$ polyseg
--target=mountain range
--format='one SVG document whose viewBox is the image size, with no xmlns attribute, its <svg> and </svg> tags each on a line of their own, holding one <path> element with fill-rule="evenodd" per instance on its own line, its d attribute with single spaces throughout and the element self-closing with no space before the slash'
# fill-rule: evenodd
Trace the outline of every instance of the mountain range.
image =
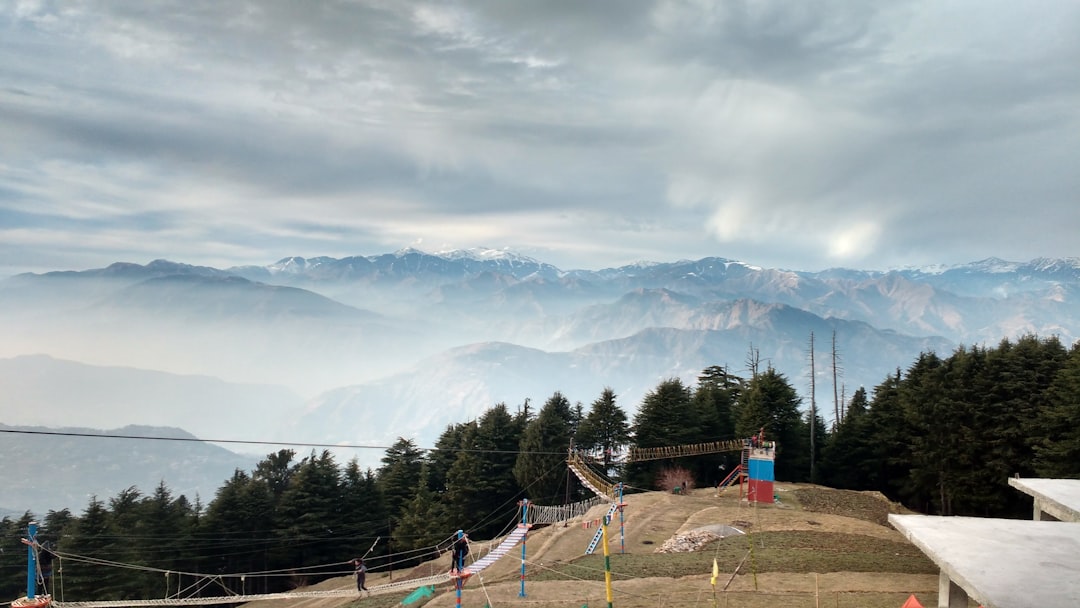
<svg viewBox="0 0 1080 608">
<path fill-rule="evenodd" d="M 716 364 L 744 377 L 752 359 L 781 371 L 809 404 L 810 339 L 813 334 L 818 405 L 831 417 L 834 351 L 839 394 L 849 396 L 858 387 L 872 388 L 925 351 L 949 352 L 960 345 L 990 345 L 1025 334 L 1055 335 L 1068 345 L 1080 337 L 1080 259 L 1039 259 L 1021 263 L 990 259 L 958 266 L 884 271 L 837 269 L 813 272 L 764 268 L 718 257 L 592 270 L 567 270 L 507 251 L 484 249 L 431 253 L 410 249 L 372 256 L 284 258 L 272 264 L 217 269 L 157 259 L 147 264 L 117 263 L 101 269 L 20 274 L 0 282 L 0 378 L 9 389 L 0 398 L 0 422 L 102 428 L 132 424 L 176 426 L 200 436 L 231 436 L 275 441 L 385 445 L 400 435 L 430 446 L 446 424 L 468 420 L 499 401 L 518 409 L 528 400 L 540 404 L 556 390 L 586 406 L 610 385 L 623 408 L 632 414 L 643 396 L 665 378 L 677 377 L 692 385 L 703 368 Z M 366 450 L 356 457 L 377 467 L 378 450 Z"/>
</svg>

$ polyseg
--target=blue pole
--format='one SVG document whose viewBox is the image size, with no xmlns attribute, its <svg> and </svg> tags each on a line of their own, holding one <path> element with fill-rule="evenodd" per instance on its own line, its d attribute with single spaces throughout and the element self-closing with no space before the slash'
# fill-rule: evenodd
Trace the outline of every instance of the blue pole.
<svg viewBox="0 0 1080 608">
<path fill-rule="evenodd" d="M 519 597 L 526 597 L 525 586 L 526 564 L 526 549 L 527 531 L 526 535 L 522 537 L 521 562 L 520 588 Z M 522 499 L 522 520 L 521 524 L 523 527 L 527 527 L 527 519 L 528 499 Z"/>
<path fill-rule="evenodd" d="M 28 527 L 28 558 L 27 581 L 27 599 L 34 599 L 36 592 L 36 558 L 34 550 L 34 543 L 36 542 L 37 522 L 30 521 Z"/>
<path fill-rule="evenodd" d="M 618 497 L 620 521 L 620 539 L 621 553 L 625 554 L 625 542 L 624 519 L 623 490 L 624 487 L 622 482 L 619 482 L 618 487 Z"/>
<path fill-rule="evenodd" d="M 462 604 L 462 590 L 463 582 L 462 573 L 464 565 L 464 556 L 459 553 L 455 545 L 455 553 L 454 558 L 457 558 L 456 567 L 457 565 L 456 592 L 456 604 L 457 608 L 460 608 Z M 463 530 L 458 530 L 457 535 L 458 541 L 459 543 L 464 536 Z"/>
</svg>

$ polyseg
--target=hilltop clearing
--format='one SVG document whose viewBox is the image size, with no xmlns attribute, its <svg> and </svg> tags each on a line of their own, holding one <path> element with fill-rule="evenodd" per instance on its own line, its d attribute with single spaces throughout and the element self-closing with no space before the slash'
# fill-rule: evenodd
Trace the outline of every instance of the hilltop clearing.
<svg viewBox="0 0 1080 608">
<path fill-rule="evenodd" d="M 713 591 L 710 581 L 714 558 L 719 568 L 716 590 L 717 606 L 771 607 L 830 606 L 837 607 L 896 608 L 913 592 L 927 605 L 937 600 L 938 570 L 918 550 L 884 522 L 888 513 L 903 510 L 877 494 L 835 490 L 810 485 L 777 483 L 777 504 L 753 506 L 741 501 L 735 488 L 719 496 L 710 488 L 696 490 L 686 495 L 651 492 L 626 496 L 624 536 L 620 536 L 618 517 L 608 531 L 615 606 L 637 607 L 712 605 Z M 606 509 L 602 506 L 592 509 L 583 520 L 538 528 L 530 533 L 526 547 L 526 597 L 520 597 L 521 546 L 469 581 L 462 592 L 462 606 L 578 607 L 606 605 L 602 554 L 584 556 L 584 551 Z M 350 600 L 338 598 L 289 601 L 289 608 L 387 608 L 398 604 L 407 592 Z M 715 529 L 721 534 L 705 540 L 696 551 L 659 553 L 662 543 L 675 537 L 709 537 Z M 393 581 L 448 571 L 449 558 L 445 556 L 406 572 L 394 572 Z M 441 584 L 425 605 L 434 608 L 454 606 L 457 598 L 452 584 Z M 350 588 L 353 580 L 346 577 L 323 582 L 318 588 Z M 388 582 L 388 573 L 373 572 L 368 578 L 368 587 Z M 473 559 L 497 543 L 473 541 Z M 269 602 L 259 604 L 259 608 L 286 608 Z"/>
</svg>

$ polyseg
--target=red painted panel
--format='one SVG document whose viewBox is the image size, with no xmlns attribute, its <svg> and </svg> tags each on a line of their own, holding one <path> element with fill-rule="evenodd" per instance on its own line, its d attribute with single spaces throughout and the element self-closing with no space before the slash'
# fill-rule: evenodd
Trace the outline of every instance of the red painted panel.
<svg viewBox="0 0 1080 608">
<path fill-rule="evenodd" d="M 761 480 L 757 479 L 749 479 L 748 498 L 749 502 L 768 503 L 774 503 L 774 485 L 772 481 Z"/>
</svg>

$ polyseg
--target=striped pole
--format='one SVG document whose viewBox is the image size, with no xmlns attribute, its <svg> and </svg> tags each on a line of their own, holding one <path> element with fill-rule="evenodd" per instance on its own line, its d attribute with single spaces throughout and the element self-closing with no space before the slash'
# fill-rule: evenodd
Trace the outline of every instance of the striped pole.
<svg viewBox="0 0 1080 608">
<path fill-rule="evenodd" d="M 27 599 L 31 600 L 35 598 L 36 590 L 36 558 L 34 550 L 34 543 L 36 542 L 37 522 L 31 521 L 28 525 L 28 541 L 27 545 L 28 549 L 27 589 Z"/>
<path fill-rule="evenodd" d="M 527 530 L 525 534 L 522 538 L 521 557 L 520 590 L 519 597 L 526 597 L 525 586 L 526 564 L 526 550 Z M 522 520 L 520 525 L 527 529 L 528 522 L 527 518 L 528 502 L 528 498 L 521 500 L 522 512 Z"/>
<path fill-rule="evenodd" d="M 610 559 L 607 535 L 607 529 L 610 517 L 605 515 L 603 519 L 602 528 L 602 540 L 604 547 L 605 573 L 605 580 L 607 607 L 612 608 L 613 604 L 613 596 L 611 574 Z"/>
</svg>

